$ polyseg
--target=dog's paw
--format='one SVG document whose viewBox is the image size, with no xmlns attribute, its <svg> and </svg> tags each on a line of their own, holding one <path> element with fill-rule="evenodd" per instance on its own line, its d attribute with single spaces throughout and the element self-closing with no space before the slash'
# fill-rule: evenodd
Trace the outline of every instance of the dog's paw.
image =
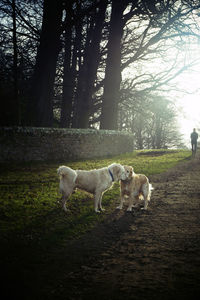
<svg viewBox="0 0 200 300">
<path fill-rule="evenodd" d="M 115 208 L 121 210 L 122 208 L 121 204 L 120 206 L 118 206 Z"/>
<path fill-rule="evenodd" d="M 100 210 L 100 211 L 104 212 L 105 210 L 105 209 L 101 207 Z"/>
<path fill-rule="evenodd" d="M 148 208 L 142 207 L 141 210 L 146 211 L 147 209 Z"/>
<path fill-rule="evenodd" d="M 96 213 L 100 213 L 101 211 L 98 209 L 95 210 Z"/>
<path fill-rule="evenodd" d="M 63 208 L 64 212 L 68 212 L 68 208 L 67 210 L 66 206 L 63 206 Z"/>
<path fill-rule="evenodd" d="M 138 208 L 139 204 L 135 204 L 131 207 L 135 208 Z"/>
<path fill-rule="evenodd" d="M 127 212 L 132 212 L 132 207 L 129 207 L 127 210 Z"/>
</svg>

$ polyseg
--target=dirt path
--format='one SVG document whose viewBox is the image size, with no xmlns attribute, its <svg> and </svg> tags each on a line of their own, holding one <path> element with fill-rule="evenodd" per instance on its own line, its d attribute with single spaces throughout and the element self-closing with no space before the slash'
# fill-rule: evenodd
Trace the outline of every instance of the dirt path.
<svg viewBox="0 0 200 300">
<path fill-rule="evenodd" d="M 21 257 L 15 259 L 13 268 L 13 260 L 3 273 L 6 284 L 1 280 L 1 286 L 13 299 L 38 300 L 87 300 L 91 299 L 98 300 L 119 300 L 124 299 L 145 300 L 198 299 L 200 292 L 200 155 L 194 160 L 190 160 L 169 171 L 158 176 L 152 176 L 150 180 L 155 189 L 152 194 L 152 198 L 147 212 L 136 210 L 131 213 L 126 213 L 126 207 L 121 211 L 115 210 L 112 215 L 107 214 L 106 219 L 95 228 L 77 240 L 65 242 L 64 246 L 45 249 L 38 248 L 39 253 L 43 258 L 38 261 L 36 252 L 29 256 L 30 248 L 21 249 Z M 8 255 L 3 252 L 5 257 Z"/>
<path fill-rule="evenodd" d="M 155 188 L 149 208 L 147 212 L 137 210 L 132 213 L 127 213 L 125 209 L 121 211 L 116 211 L 102 224 L 79 240 L 68 245 L 64 258 L 67 262 L 61 269 L 62 278 L 57 286 L 52 289 L 51 297 L 57 299 L 147 299 L 196 299 L 200 291 L 200 157 L 197 158 L 159 176 L 155 176 L 150 178 Z M 59 264 L 62 265 L 63 256 Z"/>
</svg>

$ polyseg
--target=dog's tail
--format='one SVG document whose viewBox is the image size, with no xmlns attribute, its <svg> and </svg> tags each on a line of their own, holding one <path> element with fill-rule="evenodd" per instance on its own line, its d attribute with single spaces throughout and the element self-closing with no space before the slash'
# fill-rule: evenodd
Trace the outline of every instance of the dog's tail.
<svg viewBox="0 0 200 300">
<path fill-rule="evenodd" d="M 150 201 L 151 195 L 152 190 L 154 190 L 153 186 L 151 186 L 153 185 L 149 183 L 149 191 L 148 195 L 147 200 Z"/>
<path fill-rule="evenodd" d="M 154 186 L 153 188 L 152 184 L 149 183 L 149 189 L 150 191 L 154 190 Z"/>
<path fill-rule="evenodd" d="M 68 167 L 64 166 L 60 166 L 57 170 L 57 172 L 59 176 L 61 181 L 67 181 L 72 183 L 72 182 L 74 183 L 77 177 L 77 172 L 74 170 Z"/>
<path fill-rule="evenodd" d="M 64 166 L 60 166 L 57 170 L 57 172 L 60 178 L 61 178 L 65 177 L 68 173 L 68 167 Z"/>
</svg>

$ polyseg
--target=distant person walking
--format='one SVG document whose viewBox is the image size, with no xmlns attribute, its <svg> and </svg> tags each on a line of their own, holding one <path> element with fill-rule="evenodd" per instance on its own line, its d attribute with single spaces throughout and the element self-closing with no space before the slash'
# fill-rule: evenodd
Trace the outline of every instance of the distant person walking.
<svg viewBox="0 0 200 300">
<path fill-rule="evenodd" d="M 190 136 L 191 140 L 192 149 L 192 153 L 195 155 L 197 148 L 197 143 L 198 135 L 195 128 L 194 127 L 193 131 Z"/>
</svg>

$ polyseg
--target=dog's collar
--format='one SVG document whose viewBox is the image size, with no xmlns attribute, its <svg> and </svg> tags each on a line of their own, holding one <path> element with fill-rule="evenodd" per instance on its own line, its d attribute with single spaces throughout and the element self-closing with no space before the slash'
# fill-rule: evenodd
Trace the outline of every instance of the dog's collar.
<svg viewBox="0 0 200 300">
<path fill-rule="evenodd" d="M 108 170 L 113 182 L 114 182 L 114 178 L 112 173 L 109 168 Z"/>
</svg>

